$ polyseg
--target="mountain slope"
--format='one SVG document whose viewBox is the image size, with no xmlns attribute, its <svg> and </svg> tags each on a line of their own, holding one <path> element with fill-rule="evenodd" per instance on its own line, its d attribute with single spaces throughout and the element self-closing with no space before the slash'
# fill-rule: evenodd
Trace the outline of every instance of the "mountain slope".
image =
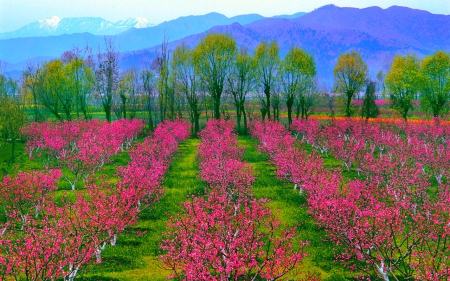
<svg viewBox="0 0 450 281">
<path fill-rule="evenodd" d="M 382 69 L 389 65 L 395 54 L 415 53 L 420 56 L 427 55 L 440 49 L 450 51 L 450 16 L 432 14 L 424 11 L 394 6 L 387 9 L 372 7 L 364 9 L 344 8 L 329 5 L 297 18 L 291 19 L 270 18 L 256 21 L 246 25 L 234 24 L 214 27 L 206 32 L 190 36 L 170 44 L 169 48 L 173 49 L 183 41 L 190 46 L 194 46 L 199 42 L 200 38 L 209 32 L 226 33 L 231 34 L 236 40 L 238 45 L 243 45 L 252 50 L 263 40 L 276 40 L 279 44 L 281 56 L 285 55 L 292 46 L 296 45 L 306 49 L 313 54 L 317 64 L 319 77 L 328 85 L 332 85 L 333 68 L 340 54 L 352 50 L 356 50 L 361 53 L 369 67 L 373 78 L 380 69 Z M 152 54 L 156 48 L 150 48 L 147 50 L 137 51 L 123 55 L 122 63 L 125 68 L 132 62 L 139 61 L 139 56 Z"/>
<path fill-rule="evenodd" d="M 154 25 L 150 23 L 148 19 L 142 18 L 131 18 L 114 23 L 98 17 L 60 18 L 54 15 L 52 18 L 38 21 L 28 24 L 13 32 L 0 33 L 0 39 L 22 38 L 29 37 L 52 36 L 56 35 L 81 33 L 87 32 L 96 35 L 115 35 L 134 27 L 137 28 L 144 28 L 154 26 Z"/>
<path fill-rule="evenodd" d="M 0 60 L 7 61 L 11 66 L 7 68 L 12 71 L 12 65 L 36 57 L 45 57 L 52 58 L 59 57 L 64 52 L 71 49 L 75 46 L 81 48 L 85 47 L 87 44 L 95 50 L 99 44 L 103 44 L 104 40 L 103 36 L 96 36 L 89 33 L 77 33 L 77 34 L 42 37 L 38 37 L 16 38 L 4 40 L 0 40 Z"/>
<path fill-rule="evenodd" d="M 172 21 L 165 22 L 155 27 L 140 29 L 131 29 L 116 36 L 115 40 L 122 54 L 121 64 L 122 68 L 141 67 L 142 63 L 150 61 L 154 58 L 165 35 L 169 41 L 169 48 L 173 49 L 182 42 L 194 47 L 208 32 L 230 33 L 236 40 L 238 45 L 246 45 L 251 51 L 263 40 L 277 40 L 282 58 L 293 45 L 302 47 L 313 54 L 317 64 L 319 77 L 329 85 L 332 84 L 333 67 L 339 54 L 353 50 L 359 51 L 369 66 L 372 76 L 391 62 L 395 54 L 415 53 L 421 56 L 429 54 L 439 49 L 450 51 L 450 16 L 432 14 L 424 11 L 395 6 L 385 9 L 374 7 L 362 9 L 344 8 L 328 5 L 300 17 L 282 18 L 264 18 L 258 15 L 245 15 L 232 18 L 216 13 L 199 16 L 182 17 Z M 93 48 L 103 41 L 103 37 L 86 34 L 75 34 L 67 37 L 59 36 L 44 38 L 32 38 L 0 40 L 0 60 L 16 63 L 38 56 L 57 56 L 74 45 L 81 47 L 88 43 Z"/>
<path fill-rule="evenodd" d="M 159 44 L 163 41 L 165 36 L 170 41 L 175 41 L 190 35 L 200 33 L 218 25 L 227 25 L 236 22 L 243 24 L 247 24 L 256 20 L 265 18 L 257 14 L 243 15 L 229 18 L 219 13 L 210 13 L 202 16 L 190 16 L 177 18 L 176 20 L 168 21 L 162 23 L 154 27 L 142 29 L 131 29 L 116 36 L 116 40 L 119 46 L 121 51 L 125 51 L 136 50 Z"/>
<path fill-rule="evenodd" d="M 200 16 L 195 16 L 181 17 L 174 20 L 161 23 L 157 26 L 145 28 L 131 28 L 113 37 L 119 51 L 123 52 L 141 49 L 159 44 L 162 42 L 165 36 L 171 41 L 177 40 L 185 37 L 189 35 L 203 32 L 216 25 L 225 25 L 237 22 L 245 24 L 264 17 L 255 14 L 247 15 L 243 15 L 230 18 L 218 13 L 212 13 Z M 0 60 L 7 61 L 12 64 L 38 56 L 48 56 L 57 57 L 61 55 L 64 51 L 69 50 L 74 46 L 82 48 L 87 44 L 95 49 L 99 43 L 103 42 L 105 36 L 97 36 L 87 33 L 78 33 L 69 35 L 67 34 L 55 36 L 39 37 L 16 38 L 0 40 Z M 122 23 L 118 22 L 115 28 L 129 24 L 125 22 Z"/>
</svg>

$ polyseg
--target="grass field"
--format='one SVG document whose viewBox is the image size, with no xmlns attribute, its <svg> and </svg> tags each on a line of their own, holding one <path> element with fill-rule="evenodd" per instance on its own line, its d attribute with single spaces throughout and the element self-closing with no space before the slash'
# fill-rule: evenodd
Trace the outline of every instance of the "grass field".
<svg viewBox="0 0 450 281">
<path fill-rule="evenodd" d="M 141 214 L 138 225 L 125 231 L 126 235 L 120 235 L 115 247 L 109 246 L 102 255 L 102 263 L 84 268 L 83 273 L 77 280 L 165 280 L 170 271 L 161 267 L 158 257 L 161 253 L 159 246 L 161 235 L 165 229 L 165 225 L 170 216 L 178 212 L 182 203 L 192 194 L 203 194 L 205 185 L 198 176 L 199 170 L 196 158 L 198 139 L 192 138 L 182 144 L 167 173 L 164 183 L 165 193 L 152 209 L 147 210 Z M 271 200 L 269 206 L 277 212 L 282 222 L 291 226 L 297 226 L 300 240 L 308 240 L 310 244 L 306 249 L 309 255 L 300 266 L 290 274 L 289 279 L 296 280 L 304 276 L 305 272 L 315 273 L 325 280 L 345 280 L 344 276 L 351 276 L 339 263 L 334 262 L 332 244 L 324 241 L 325 235 L 323 231 L 317 228 L 307 211 L 305 198 L 293 189 L 292 184 L 286 183 L 276 178 L 273 167 L 268 161 L 267 156 L 257 152 L 257 142 L 246 136 L 241 136 L 238 143 L 245 148 L 245 161 L 253 165 L 256 176 L 256 180 L 253 186 L 253 191 L 257 198 L 267 198 Z M 340 165 L 336 160 L 330 159 L 327 164 L 331 166 Z"/>
<path fill-rule="evenodd" d="M 196 160 L 197 146 L 200 140 L 192 138 L 181 144 L 166 175 L 164 182 L 164 195 L 153 207 L 141 213 L 139 223 L 135 226 L 127 229 L 119 236 L 116 246 L 108 246 L 102 254 L 102 263 L 83 267 L 77 280 L 165 280 L 170 272 L 162 267 L 158 259 L 161 252 L 159 245 L 166 223 L 170 216 L 180 211 L 180 205 L 192 194 L 204 194 L 205 185 L 198 176 L 199 168 Z M 299 239 L 310 241 L 306 249 L 309 255 L 299 267 L 290 274 L 289 280 L 297 280 L 304 276 L 305 271 L 321 276 L 323 280 L 343 280 L 351 275 L 341 264 L 334 262 L 333 253 L 334 245 L 325 241 L 325 233 L 315 225 L 307 211 L 305 198 L 293 189 L 292 184 L 277 179 L 274 172 L 275 168 L 269 162 L 267 156 L 258 152 L 257 147 L 257 142 L 248 136 L 239 136 L 239 145 L 245 148 L 244 160 L 253 165 L 256 180 L 253 186 L 253 191 L 257 198 L 267 198 L 271 200 L 269 205 L 277 214 L 283 223 L 298 227 Z M 39 162 L 29 160 L 24 149 L 24 144 L 19 144 L 17 162 L 13 165 L 7 163 L 8 149 L 7 145 L 1 148 L 2 166 L 2 173 L 6 174 L 13 170 L 26 170 L 39 169 L 43 166 Z M 129 160 L 127 153 L 122 153 L 114 158 L 114 162 L 106 165 L 101 174 L 108 176 L 109 180 L 114 180 L 114 173 L 117 166 L 126 164 Z M 328 156 L 325 160 L 325 165 L 329 167 L 339 166 L 340 162 Z M 67 184 L 62 182 L 58 185 L 63 189 L 68 189 Z M 348 177 L 352 177 L 355 172 L 344 172 Z M 311 146 L 305 148 L 311 151 Z"/>
</svg>

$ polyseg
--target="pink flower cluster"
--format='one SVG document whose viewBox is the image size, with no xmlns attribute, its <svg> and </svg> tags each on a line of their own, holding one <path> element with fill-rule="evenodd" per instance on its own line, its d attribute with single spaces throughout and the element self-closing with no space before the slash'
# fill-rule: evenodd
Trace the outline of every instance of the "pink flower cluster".
<svg viewBox="0 0 450 281">
<path fill-rule="evenodd" d="M 46 174 L 38 172 L 22 173 L 13 178 L 8 176 L 0 183 L 0 202 L 4 203 L 6 222 L 0 222 L 0 280 L 14 277 L 20 280 L 52 280 L 60 278 L 73 281 L 82 265 L 92 261 L 94 257 L 97 262 L 101 262 L 101 254 L 107 243 L 115 244 L 118 236 L 125 228 L 137 222 L 139 213 L 143 206 L 148 206 L 156 200 L 161 192 L 159 187 L 170 158 L 177 148 L 177 143 L 189 135 L 189 125 L 185 122 L 165 122 L 160 125 L 153 135 L 131 152 L 132 161 L 127 167 L 118 171 L 120 181 L 115 184 L 102 180 L 102 184 L 96 184 L 99 179 L 92 177 L 87 180 L 84 192 L 79 192 L 74 196 L 57 196 L 53 191 L 57 189 L 56 183 L 61 176 L 60 170 L 52 170 Z M 149 157 L 141 157 L 141 152 Z"/>
<path fill-rule="evenodd" d="M 239 193 L 248 193 L 248 188 L 253 184 L 254 180 L 253 172 L 250 166 L 241 160 L 244 150 L 238 146 L 237 136 L 234 132 L 234 122 L 230 120 L 210 120 L 204 130 L 199 133 L 202 142 L 198 148 L 199 163 L 201 171 L 201 178 L 209 184 L 213 188 L 221 188 L 225 192 L 230 194 Z"/>
<path fill-rule="evenodd" d="M 286 166 L 311 167 L 303 171 L 302 187 L 306 192 L 309 211 L 316 219 L 318 224 L 326 229 L 330 239 L 345 249 L 337 258 L 355 268 L 377 275 L 384 280 L 401 276 L 406 279 L 425 280 L 448 280 L 450 276 L 449 242 L 450 227 L 449 186 L 443 182 L 448 176 L 447 168 L 441 169 L 436 172 L 432 162 L 445 157 L 447 148 L 448 128 L 437 125 L 432 127 L 418 124 L 379 124 L 360 122 L 353 120 L 344 120 L 325 125 L 320 124 L 316 121 L 299 121 L 292 125 L 297 137 L 324 152 L 329 151 L 336 157 L 342 160 L 345 166 L 353 165 L 365 178 L 357 179 L 345 182 L 339 169 L 332 170 L 324 169 L 321 161 L 314 152 L 310 156 L 303 152 L 296 152 L 304 157 L 294 157 L 287 155 L 282 161 L 272 158 L 279 171 L 286 179 L 296 183 Z M 276 141 L 277 145 L 266 142 L 283 134 L 285 138 L 292 138 L 287 130 L 283 130 L 281 125 L 271 122 L 253 124 L 252 134 L 262 142 L 262 146 L 265 151 L 281 146 L 281 140 Z M 303 149 L 289 139 L 285 144 L 291 143 L 294 151 Z M 432 176 L 436 177 L 438 188 L 431 187 Z M 279 152 L 271 151 L 270 155 L 282 155 L 282 148 Z"/>
<path fill-rule="evenodd" d="M 251 125 L 250 132 L 254 138 L 258 139 L 260 143 L 259 150 L 269 155 L 271 163 L 275 165 L 278 169 L 276 172 L 278 178 L 287 180 L 293 183 L 295 189 L 299 188 L 300 193 L 302 193 L 306 182 L 310 179 L 310 175 L 315 173 L 322 168 L 322 158 L 314 151 L 310 156 L 300 147 L 296 146 L 295 139 L 291 134 L 283 125 L 278 122 L 272 121 L 267 121 L 263 123 L 255 121 Z"/>
<path fill-rule="evenodd" d="M 158 126 L 152 135 L 148 137 L 129 152 L 131 160 L 127 166 L 118 168 L 118 175 L 123 179 L 118 184 L 125 189 L 132 189 L 135 193 L 135 199 L 137 204 L 142 208 L 151 204 L 159 198 L 163 191 L 161 188 L 161 182 L 168 168 L 173 155 L 178 149 L 178 143 L 186 139 L 190 136 L 190 125 L 187 121 L 181 120 L 176 121 L 165 121 Z"/>
<path fill-rule="evenodd" d="M 136 119 L 130 120 L 123 119 L 110 123 L 98 120 L 84 121 L 76 121 L 33 123 L 23 130 L 28 139 L 26 148 L 31 158 L 38 157 L 43 160 L 46 166 L 60 169 L 67 168 L 71 175 L 64 175 L 64 179 L 69 183 L 74 190 L 78 181 L 92 174 L 99 169 L 106 163 L 112 161 L 111 157 L 121 150 L 130 146 L 133 139 L 137 138 L 138 134 L 142 131 L 143 125 L 142 121 Z"/>
<path fill-rule="evenodd" d="M 293 249 L 296 235 L 296 228 L 283 230 L 279 221 L 265 204 L 267 200 L 254 198 L 249 187 L 254 182 L 251 167 L 240 160 L 243 150 L 238 147 L 237 136 L 233 133 L 234 122 L 221 120 L 209 120 L 205 130 L 199 133 L 202 140 L 199 150 L 201 176 L 211 187 L 204 196 L 194 196 L 191 200 L 184 203 L 182 212 L 171 218 L 168 223 L 168 229 L 165 233 L 161 247 L 167 253 L 160 257 L 166 267 L 172 269 L 172 275 L 168 277 L 183 280 L 274 280 L 284 276 L 298 264 L 306 255 L 302 250 L 306 243 L 301 241 L 297 243 L 297 250 Z"/>
</svg>

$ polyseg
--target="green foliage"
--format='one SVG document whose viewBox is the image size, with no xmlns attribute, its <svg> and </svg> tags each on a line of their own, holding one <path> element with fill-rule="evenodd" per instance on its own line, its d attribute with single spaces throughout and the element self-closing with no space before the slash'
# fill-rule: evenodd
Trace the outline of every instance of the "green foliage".
<svg viewBox="0 0 450 281">
<path fill-rule="evenodd" d="M 306 92 L 314 82 L 314 77 L 316 74 L 316 67 L 313 56 L 304 50 L 297 47 L 292 47 L 280 64 L 280 68 L 279 75 L 285 97 L 288 110 L 288 121 L 290 125 L 292 122 L 292 107 L 296 99 L 300 100 L 298 104 L 302 107 L 302 113 L 304 113 L 306 104 L 305 99 L 306 99 L 305 94 Z"/>
<path fill-rule="evenodd" d="M 78 119 L 82 114 L 85 119 L 89 119 L 90 115 L 88 109 L 89 98 L 93 90 L 95 83 L 95 79 L 93 71 L 82 58 L 76 57 L 71 60 L 64 66 L 66 75 L 66 79 L 67 91 L 69 91 L 68 95 L 74 98 L 74 109 Z"/>
<path fill-rule="evenodd" d="M 334 85 L 336 93 L 341 93 L 346 95 L 346 105 L 345 109 L 347 118 L 352 115 L 352 111 L 350 107 L 352 98 L 353 98 L 354 94 L 361 90 L 364 85 L 366 79 L 368 75 L 368 69 L 363 59 L 359 53 L 355 51 L 350 51 L 352 52 L 341 54 L 338 58 L 337 64 L 334 69 Z"/>
<path fill-rule="evenodd" d="M 378 107 L 375 103 L 375 90 L 376 92 L 375 82 L 371 81 L 369 81 L 366 87 L 365 98 L 364 96 L 363 104 L 361 112 L 361 116 L 366 118 L 366 119 L 378 117 L 379 113 Z"/>
<path fill-rule="evenodd" d="M 17 84 L 12 78 L 8 78 L 6 77 L 2 74 L 0 74 L 0 97 L 13 97 L 16 93 L 18 89 L 18 85 Z M 1 68 L 1 64 L 0 66 Z"/>
<path fill-rule="evenodd" d="M 385 82 L 393 108 L 400 113 L 406 122 L 408 112 L 412 106 L 412 102 L 416 97 L 423 79 L 420 70 L 419 60 L 416 55 L 409 54 L 405 56 L 397 55 L 394 60 L 390 70 L 386 75 Z"/>
<path fill-rule="evenodd" d="M 200 75 L 205 87 L 214 101 L 214 118 L 219 119 L 220 117 L 220 101 L 226 79 L 229 74 L 230 67 L 235 59 L 237 54 L 237 49 L 235 40 L 230 35 L 218 34 L 210 34 L 205 37 L 203 37 L 195 49 L 193 54 L 194 62 L 200 71 Z"/>
<path fill-rule="evenodd" d="M 199 119 L 200 115 L 199 106 L 200 97 L 199 90 L 200 86 L 198 65 L 195 64 L 193 55 L 194 51 L 186 46 L 184 43 L 177 47 L 173 53 L 171 64 L 172 67 L 176 91 L 181 92 L 186 98 L 189 105 L 190 111 L 189 113 L 191 122 L 193 127 L 193 132 L 195 133 L 199 132 Z"/>
<path fill-rule="evenodd" d="M 243 134 L 246 134 L 247 126 L 247 118 L 245 106 L 245 102 L 248 94 L 254 89 L 255 79 L 256 78 L 254 74 L 256 65 L 256 61 L 249 53 L 246 48 L 242 47 L 241 48 L 231 69 L 231 72 L 227 80 L 227 89 L 231 94 L 233 96 L 234 104 L 236 108 L 236 114 L 238 134 L 242 132 L 241 127 L 241 121 L 242 115 L 244 118 Z"/>
<path fill-rule="evenodd" d="M 34 101 L 32 103 L 35 111 L 38 111 L 38 103 L 45 107 L 57 120 L 72 120 L 74 111 L 78 119 L 81 115 L 87 119 L 89 118 L 88 105 L 90 96 L 93 90 L 95 81 L 93 72 L 83 59 L 76 57 L 66 62 L 56 59 L 45 63 L 40 67 L 34 70 L 30 69 L 24 72 L 24 89 L 29 90 L 30 98 Z M 37 121 L 39 113 L 35 112 L 35 121 Z"/>
<path fill-rule="evenodd" d="M 344 281 L 348 280 L 348 279 L 340 275 L 332 275 L 329 277 L 324 279 L 324 281 Z"/>
<path fill-rule="evenodd" d="M 276 40 L 270 42 L 266 41 L 262 41 L 256 48 L 255 57 L 257 63 L 256 66 L 256 71 L 255 73 L 258 80 L 262 83 L 265 96 L 266 99 L 262 98 L 261 101 L 262 105 L 263 119 L 265 114 L 267 113 L 270 120 L 271 87 L 272 88 L 276 82 L 277 75 L 280 62 L 279 53 L 279 46 Z"/>
<path fill-rule="evenodd" d="M 24 105 L 15 100 L 11 97 L 0 97 L 0 137 L 3 142 L 11 142 L 11 162 L 15 161 L 15 153 L 16 143 L 21 137 L 20 128 L 25 124 L 26 120 L 26 114 L 24 110 Z"/>
<path fill-rule="evenodd" d="M 434 117 L 440 116 L 442 114 L 447 112 L 449 108 L 448 103 L 450 96 L 450 54 L 442 51 L 439 51 L 423 59 L 421 63 L 421 69 L 423 78 L 423 82 L 420 86 L 421 100 L 421 106 L 426 110 L 431 110 Z"/>
</svg>

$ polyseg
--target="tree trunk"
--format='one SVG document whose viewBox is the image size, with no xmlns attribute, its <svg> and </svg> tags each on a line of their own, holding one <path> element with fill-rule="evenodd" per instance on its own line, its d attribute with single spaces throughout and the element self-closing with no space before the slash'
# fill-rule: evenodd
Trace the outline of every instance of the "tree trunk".
<svg viewBox="0 0 450 281">
<path fill-rule="evenodd" d="M 34 122 L 38 122 L 39 111 L 38 110 L 37 97 L 36 93 L 33 93 L 34 107 Z"/>
<path fill-rule="evenodd" d="M 266 107 L 264 107 L 260 109 L 262 118 L 263 123 L 264 122 L 266 114 Z"/>
<path fill-rule="evenodd" d="M 266 98 L 266 112 L 268 116 L 268 120 L 270 120 L 270 87 L 269 85 L 265 85 L 264 87 L 264 91 Z M 264 118 L 263 119 L 264 121 Z"/>
<path fill-rule="evenodd" d="M 111 122 L 111 110 L 110 108 L 108 109 L 105 108 L 106 120 L 109 122 Z"/>
<path fill-rule="evenodd" d="M 15 160 L 15 151 L 16 141 L 15 137 L 12 137 L 11 140 L 12 141 L 11 146 L 11 162 L 12 164 Z"/>
<path fill-rule="evenodd" d="M 275 104 L 273 107 L 273 120 L 275 120 L 279 121 L 279 108 L 278 104 Z"/>
<path fill-rule="evenodd" d="M 124 118 L 124 119 L 128 118 L 126 116 L 126 97 L 125 95 L 121 95 L 122 105 L 122 110 Z"/>
<path fill-rule="evenodd" d="M 247 119 L 245 110 L 244 105 L 243 103 L 241 106 L 241 112 L 243 115 L 243 121 L 244 129 L 243 134 L 246 135 L 247 133 Z"/>
<path fill-rule="evenodd" d="M 66 117 L 67 122 L 68 121 L 71 121 L 71 112 L 69 108 L 65 107 L 64 109 Z"/>
<path fill-rule="evenodd" d="M 291 125 L 292 123 L 292 107 L 294 102 L 294 98 L 295 97 L 292 96 L 288 97 L 288 98 L 286 102 L 288 114 L 288 124 Z"/>
<path fill-rule="evenodd" d="M 199 126 L 199 119 L 200 115 L 197 110 L 196 112 L 195 110 L 194 115 L 194 132 L 197 133 L 200 131 Z"/>
<path fill-rule="evenodd" d="M 239 135 L 241 132 L 241 109 L 239 104 L 237 107 L 236 105 L 236 111 L 237 127 L 237 131 Z"/>
<path fill-rule="evenodd" d="M 300 98 L 300 105 L 301 113 L 301 117 L 303 120 L 306 116 L 306 104 L 305 97 L 302 95 Z"/>
<path fill-rule="evenodd" d="M 149 129 L 152 130 L 153 130 L 153 121 L 152 114 L 151 110 L 148 110 L 148 115 Z"/>
<path fill-rule="evenodd" d="M 353 94 L 354 93 L 347 93 L 346 111 L 346 115 L 347 117 L 351 117 L 351 115 L 350 106 Z"/>
<path fill-rule="evenodd" d="M 220 95 L 216 95 L 214 98 L 214 118 L 216 119 L 220 119 Z"/>
</svg>

